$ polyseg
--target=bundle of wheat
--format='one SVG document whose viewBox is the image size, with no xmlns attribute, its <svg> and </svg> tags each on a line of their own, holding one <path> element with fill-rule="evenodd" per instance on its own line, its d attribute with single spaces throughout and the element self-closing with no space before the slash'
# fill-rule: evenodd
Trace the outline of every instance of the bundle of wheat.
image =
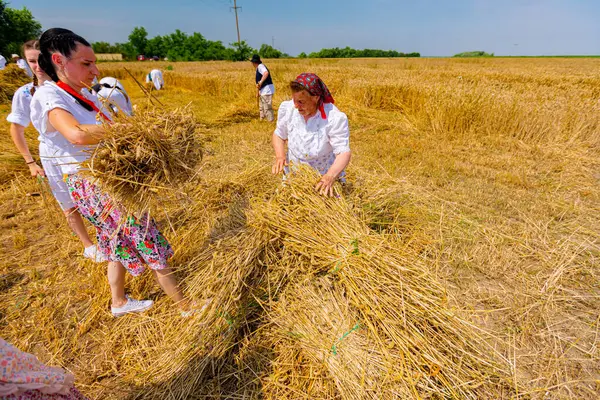
<svg viewBox="0 0 600 400">
<path fill-rule="evenodd" d="M 411 397 L 436 398 L 492 398 L 509 390 L 510 363 L 490 345 L 493 340 L 450 309 L 443 285 L 436 281 L 428 267 L 417 259 L 405 257 L 400 249 L 393 249 L 383 236 L 371 231 L 352 205 L 343 199 L 325 199 L 315 192 L 314 185 L 318 178 L 313 170 L 303 169 L 292 177 L 273 199 L 253 209 L 251 223 L 254 228 L 280 240 L 283 251 L 279 262 L 269 266 L 271 271 L 281 270 L 284 280 L 277 287 L 300 281 L 304 286 L 286 295 L 287 301 L 283 307 L 276 307 L 274 322 L 280 326 L 279 337 L 272 342 L 290 341 L 290 332 L 298 334 L 292 344 L 317 369 L 324 366 L 342 398 L 407 398 Z M 311 289 L 314 277 L 326 274 L 333 283 L 332 289 L 322 290 Z M 297 381 L 290 369 L 287 380 Z M 346 344 L 351 354 L 344 354 Z"/>
<path fill-rule="evenodd" d="M 148 108 L 112 124 L 106 124 L 106 134 L 84 165 L 87 174 L 98 181 L 106 192 L 131 212 L 145 212 L 151 210 L 159 194 L 166 196 L 178 192 L 179 186 L 195 174 L 194 166 L 202 159 L 202 144 L 197 132 L 201 125 L 186 108 L 167 111 Z"/>
<path fill-rule="evenodd" d="M 0 104 L 4 104 L 10 102 L 16 90 L 20 87 L 32 81 L 31 78 L 20 68 L 15 64 L 9 64 L 0 73 Z"/>
</svg>

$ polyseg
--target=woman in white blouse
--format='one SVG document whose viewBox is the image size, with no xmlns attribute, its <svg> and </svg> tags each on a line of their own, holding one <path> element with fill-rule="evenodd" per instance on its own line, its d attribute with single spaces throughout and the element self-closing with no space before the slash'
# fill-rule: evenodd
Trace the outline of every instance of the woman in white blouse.
<svg viewBox="0 0 600 400">
<path fill-rule="evenodd" d="M 288 172 L 287 164 L 307 164 L 318 170 L 322 177 L 316 185 L 316 189 L 323 195 L 333 196 L 333 185 L 337 179 L 344 180 L 344 171 L 350 161 L 351 155 L 349 144 L 349 132 L 347 116 L 334 105 L 334 100 L 326 85 L 317 75 L 310 73 L 303 73 L 289 84 L 292 91 L 292 100 L 285 101 L 279 106 L 277 126 L 272 138 L 276 159 L 271 172 L 275 173 Z"/>
<path fill-rule="evenodd" d="M 164 86 L 165 84 L 163 76 L 162 71 L 161 71 L 157 69 L 153 69 L 146 77 L 146 83 L 152 83 L 152 84 L 156 90 L 160 90 L 165 87 Z"/>
</svg>

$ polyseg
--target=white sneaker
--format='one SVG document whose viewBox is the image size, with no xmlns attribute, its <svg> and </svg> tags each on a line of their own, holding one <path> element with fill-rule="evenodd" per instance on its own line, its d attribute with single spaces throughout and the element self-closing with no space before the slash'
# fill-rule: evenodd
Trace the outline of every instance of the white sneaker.
<svg viewBox="0 0 600 400">
<path fill-rule="evenodd" d="M 111 311 L 114 317 L 119 317 L 128 313 L 142 312 L 147 310 L 152 307 L 154 301 L 150 300 L 139 300 L 133 299 L 127 296 L 127 303 L 120 307 L 111 307 Z"/>
<path fill-rule="evenodd" d="M 107 261 L 106 257 L 97 249 L 96 245 L 92 245 L 84 249 L 83 256 L 93 261 L 98 263 Z"/>
</svg>

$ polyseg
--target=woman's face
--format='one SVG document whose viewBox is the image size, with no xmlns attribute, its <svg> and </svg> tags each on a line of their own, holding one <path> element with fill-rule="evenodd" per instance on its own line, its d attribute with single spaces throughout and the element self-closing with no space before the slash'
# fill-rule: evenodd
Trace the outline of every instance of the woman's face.
<svg viewBox="0 0 600 400">
<path fill-rule="evenodd" d="M 300 114 L 305 117 L 309 117 L 313 115 L 316 111 L 318 106 L 319 96 L 315 96 L 311 95 L 307 90 L 301 90 L 303 91 L 296 92 L 292 94 L 294 105 Z"/>
<path fill-rule="evenodd" d="M 68 58 L 58 53 L 53 54 L 52 57 L 59 70 L 69 82 L 68 83 L 79 88 L 83 88 L 91 85 L 94 78 L 100 74 L 96 65 L 96 57 L 92 48 L 78 43 L 76 49 L 72 52 L 70 57 Z"/>
<path fill-rule="evenodd" d="M 38 59 L 40 52 L 39 50 L 32 49 L 28 49 L 24 51 L 25 58 L 28 64 L 33 72 L 37 77 L 40 82 L 42 81 L 49 80 L 49 77 L 45 73 L 39 66 Z"/>
</svg>

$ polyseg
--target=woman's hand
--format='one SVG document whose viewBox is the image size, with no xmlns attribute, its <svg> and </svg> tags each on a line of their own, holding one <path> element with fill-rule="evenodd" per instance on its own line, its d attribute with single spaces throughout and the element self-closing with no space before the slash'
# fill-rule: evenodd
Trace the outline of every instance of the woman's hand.
<svg viewBox="0 0 600 400">
<path fill-rule="evenodd" d="M 31 163 L 33 164 L 28 164 L 32 177 L 39 177 L 37 176 L 46 177 L 45 172 L 42 167 L 38 166 L 37 163 Z"/>
<path fill-rule="evenodd" d="M 286 158 L 276 158 L 275 162 L 272 168 L 272 173 L 276 175 L 281 173 L 284 171 L 284 167 L 288 165 L 287 161 L 286 163 Z"/>
<path fill-rule="evenodd" d="M 319 194 L 326 196 L 333 197 L 335 196 L 333 186 L 336 180 L 335 176 L 328 174 L 326 174 L 321 177 L 321 179 L 314 188 L 319 192 Z"/>
</svg>

